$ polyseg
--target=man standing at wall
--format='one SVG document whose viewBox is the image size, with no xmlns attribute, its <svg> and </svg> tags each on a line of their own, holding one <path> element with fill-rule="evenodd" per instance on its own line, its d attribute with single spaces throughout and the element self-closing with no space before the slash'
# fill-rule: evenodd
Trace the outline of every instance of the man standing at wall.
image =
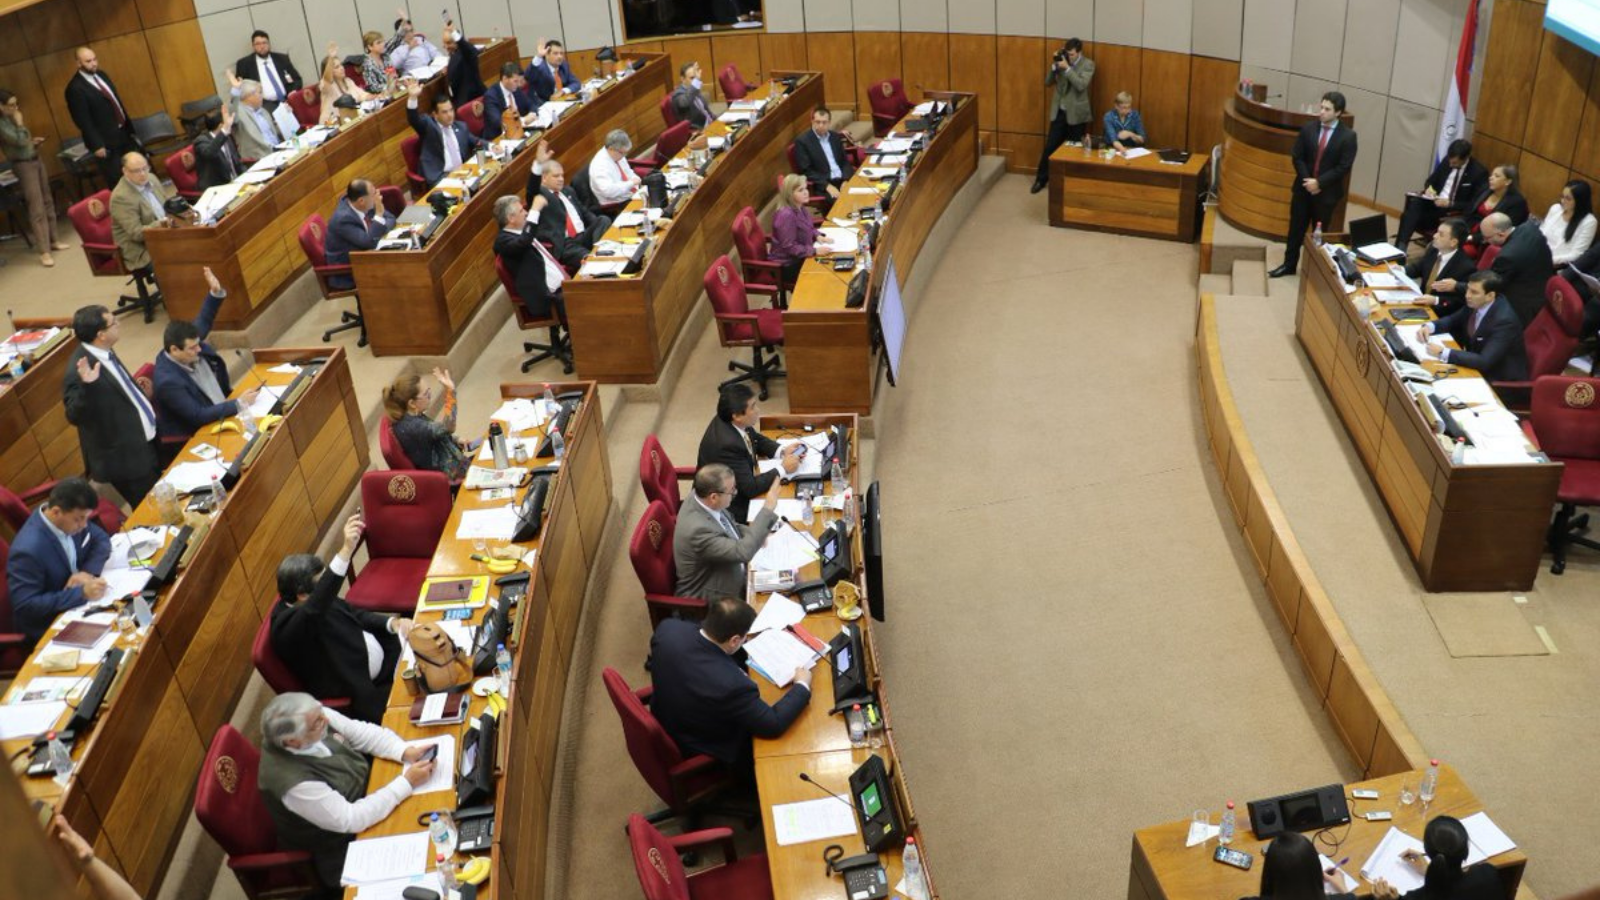
<svg viewBox="0 0 1600 900">
<path fill-rule="evenodd" d="M 1082 40 L 1073 36 L 1054 56 L 1045 82 L 1054 89 L 1051 104 L 1052 120 L 1031 193 L 1038 193 L 1048 184 L 1048 161 L 1053 152 L 1067 140 L 1082 141 L 1093 118 L 1089 96 L 1089 89 L 1095 70 L 1095 63 L 1082 54 Z"/>
<path fill-rule="evenodd" d="M 1339 118 L 1346 108 L 1345 96 L 1335 90 L 1324 94 L 1320 102 L 1318 120 L 1303 125 L 1290 153 L 1297 179 L 1292 188 L 1289 225 L 1283 264 L 1269 272 L 1269 277 L 1276 278 L 1296 274 L 1302 242 L 1313 223 L 1321 224 L 1329 221 L 1344 195 L 1347 179 L 1357 155 L 1357 139 L 1353 130 L 1340 125 Z"/>
</svg>

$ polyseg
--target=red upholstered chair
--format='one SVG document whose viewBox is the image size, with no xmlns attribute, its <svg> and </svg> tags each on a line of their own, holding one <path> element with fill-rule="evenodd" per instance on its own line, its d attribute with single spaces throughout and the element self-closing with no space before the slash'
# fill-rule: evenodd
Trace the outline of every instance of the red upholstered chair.
<svg viewBox="0 0 1600 900">
<path fill-rule="evenodd" d="M 57 484 L 59 480 L 50 480 L 18 493 L 0 484 L 0 520 L 4 521 L 13 536 L 23 526 L 33 510 L 43 503 L 51 489 Z M 125 518 L 118 506 L 101 497 L 97 508 L 91 516 L 109 535 L 120 531 Z"/>
<path fill-rule="evenodd" d="M 321 887 L 308 851 L 280 851 L 274 827 L 258 788 L 260 752 L 232 725 L 222 725 L 213 738 L 199 776 L 195 798 L 195 816 L 228 856 L 228 863 L 248 897 L 257 900 L 298 897 Z"/>
<path fill-rule="evenodd" d="M 348 79 L 364 90 L 367 90 L 367 85 L 364 77 L 363 66 L 346 62 L 342 66 L 347 79 Z"/>
<path fill-rule="evenodd" d="M 26 661 L 30 647 L 25 638 L 15 627 L 9 596 L 9 588 L 6 579 L 0 579 L 0 677 L 9 678 L 15 675 Z M 8 565 L 9 557 L 9 542 L 0 537 L 0 571 Z"/>
<path fill-rule="evenodd" d="M 730 63 L 722 67 L 718 74 L 718 79 L 724 98 L 729 101 L 743 99 L 748 93 L 756 88 L 757 84 L 746 82 L 740 74 L 736 66 Z"/>
<path fill-rule="evenodd" d="M 673 548 L 676 508 L 669 509 L 663 501 L 652 500 L 637 525 L 629 543 L 629 557 L 643 588 L 652 630 L 666 619 L 674 617 L 701 619 L 705 616 L 706 605 L 704 599 L 675 596 L 676 574 Z"/>
<path fill-rule="evenodd" d="M 672 106 L 670 93 L 663 96 L 659 102 L 659 108 L 666 127 L 670 127 L 678 123 L 679 119 Z"/>
<path fill-rule="evenodd" d="M 871 84 L 868 89 L 868 98 L 872 113 L 874 135 L 880 137 L 891 131 L 896 123 L 912 110 L 913 105 L 906 97 L 901 79 L 888 79 Z"/>
<path fill-rule="evenodd" d="M 320 214 L 312 214 L 305 220 L 298 232 L 299 243 L 313 270 L 319 288 L 325 300 L 337 299 L 348 296 L 355 297 L 356 312 L 341 311 L 341 324 L 324 332 L 322 340 L 329 343 L 333 334 L 352 329 L 359 329 L 358 346 L 367 346 L 367 336 L 358 293 L 355 288 L 337 288 L 328 281 L 333 276 L 339 275 L 354 276 L 351 265 L 331 265 L 327 263 L 325 248 L 326 222 Z"/>
<path fill-rule="evenodd" d="M 775 288 L 774 300 L 780 308 L 786 305 L 785 301 L 795 282 L 783 279 L 783 266 L 770 260 L 768 253 L 770 242 L 753 208 L 747 206 L 736 215 L 731 227 L 735 247 L 739 255 L 741 268 L 746 284 Z"/>
<path fill-rule="evenodd" d="M 456 114 L 467 127 L 473 135 L 481 137 L 484 129 L 483 106 L 482 98 L 478 98 L 467 103 L 456 107 Z"/>
<path fill-rule="evenodd" d="M 153 307 L 161 299 L 159 291 L 154 290 L 154 276 L 150 269 L 130 270 L 125 266 L 120 250 L 114 242 L 109 212 L 110 190 L 102 190 L 69 207 L 68 215 L 80 239 L 91 273 L 97 277 L 127 277 L 136 289 L 136 295 L 121 295 L 115 311 L 118 315 L 143 308 L 146 323 L 153 321 Z"/>
<path fill-rule="evenodd" d="M 703 284 L 714 310 L 720 343 L 725 347 L 752 347 L 753 364 L 729 361 L 729 370 L 742 373 L 722 382 L 721 386 L 752 380 L 759 386 L 759 398 L 765 400 L 769 397 L 768 380 L 785 376 L 776 348 L 784 344 L 782 310 L 776 308 L 751 310 L 748 301 L 748 291 L 774 296 L 776 288 L 757 285 L 746 286 L 726 254 L 713 261 L 704 276 Z"/>
<path fill-rule="evenodd" d="M 345 597 L 352 606 L 373 611 L 406 614 L 415 609 L 421 586 L 451 510 L 452 496 L 448 478 L 436 471 L 370 471 L 361 477 L 362 506 L 367 526 L 362 538 L 369 558 L 348 590 Z"/>
<path fill-rule="evenodd" d="M 1561 375 L 1579 344 L 1583 317 L 1583 302 L 1573 287 L 1561 276 L 1551 276 L 1546 285 L 1546 304 L 1524 330 L 1523 337 L 1528 360 L 1528 379 L 1521 381 L 1502 381 L 1490 383 L 1506 407 L 1524 415 L 1529 412 L 1529 400 L 1534 381 L 1544 375 Z"/>
<path fill-rule="evenodd" d="M 154 367 L 153 363 L 144 363 L 133 374 L 135 384 L 150 402 L 159 420 L 163 414 L 163 410 L 156 402 L 153 383 Z M 163 468 L 170 464 L 187 441 L 186 437 L 179 435 L 164 435 L 158 437 L 159 450 L 158 461 Z"/>
<path fill-rule="evenodd" d="M 386 414 L 380 414 L 379 425 L 379 446 L 381 454 L 389 468 L 393 470 L 413 470 L 418 468 L 406 453 L 394 434 L 392 422 Z"/>
<path fill-rule="evenodd" d="M 692 135 L 692 126 L 686 121 L 681 121 L 662 132 L 657 139 L 652 156 L 648 161 L 630 160 L 630 163 L 638 172 L 642 161 L 653 171 L 663 167 L 687 145 Z M 641 172 L 641 177 L 649 172 Z"/>
<path fill-rule="evenodd" d="M 652 433 L 645 438 L 642 446 L 639 465 L 639 476 L 647 502 L 659 502 L 665 506 L 674 519 L 682 501 L 677 481 L 691 481 L 695 473 L 695 467 L 673 465 L 656 435 Z"/>
<path fill-rule="evenodd" d="M 276 654 L 270 640 L 271 614 L 283 600 L 279 598 L 274 600 L 268 615 L 261 623 L 252 643 L 251 656 L 253 663 L 265 682 L 278 694 L 293 692 L 309 692 L 304 684 Z M 318 697 L 324 706 L 342 711 L 350 705 L 350 699 L 343 697 Z"/>
<path fill-rule="evenodd" d="M 383 185 L 378 187 L 381 202 L 385 212 L 392 216 L 398 217 L 406 208 L 408 204 L 404 192 L 401 187 L 390 185 Z"/>
<path fill-rule="evenodd" d="M 302 129 L 313 127 L 319 124 L 321 116 L 320 85 L 311 85 L 290 93 L 286 101 Z"/>
<path fill-rule="evenodd" d="M 574 371 L 573 353 L 569 335 L 565 325 L 554 314 L 541 318 L 530 313 L 516 290 L 514 278 L 498 253 L 495 257 L 495 268 L 512 306 L 519 328 L 524 331 L 542 328 L 548 329 L 550 344 L 544 344 L 528 341 L 523 342 L 523 353 L 531 354 L 521 363 L 521 371 L 526 373 L 536 364 L 546 359 L 555 358 L 562 363 L 564 373 L 569 374 Z"/>
<path fill-rule="evenodd" d="M 196 161 L 193 144 L 188 144 L 167 157 L 164 164 L 171 179 L 179 195 L 192 203 L 198 201 L 202 193 L 198 187 L 198 176 L 196 170 Z"/>
<path fill-rule="evenodd" d="M 427 191 L 428 186 L 425 180 L 421 175 L 420 152 L 420 137 L 415 134 L 411 134 L 402 139 L 400 146 L 401 153 L 406 169 L 406 175 L 411 195 L 420 199 Z"/>
<path fill-rule="evenodd" d="M 663 809 L 638 819 L 651 823 L 689 814 L 702 807 L 716 794 L 730 785 L 727 769 L 709 755 L 701 754 L 686 757 L 676 743 L 647 708 L 654 688 L 632 689 L 617 671 L 608 666 L 603 669 L 602 680 L 621 721 L 628 752 L 640 774 L 667 806 Z"/>
<path fill-rule="evenodd" d="M 755 854 L 741 859 L 737 857 L 732 830 L 727 828 L 712 828 L 669 837 L 664 835 L 643 816 L 631 814 L 627 828 L 636 873 L 646 900 L 700 900 L 704 898 L 720 900 L 771 900 L 773 894 L 769 864 L 765 854 Z M 678 855 L 713 844 L 722 846 L 725 864 L 688 875 Z"/>
<path fill-rule="evenodd" d="M 1490 244 L 1483 246 L 1477 258 L 1477 263 L 1476 267 L 1478 271 L 1488 270 L 1492 265 L 1499 253 L 1501 248 L 1498 246 Z"/>
<path fill-rule="evenodd" d="M 1548 532 L 1548 546 L 1553 558 L 1551 572 L 1559 575 L 1565 571 L 1567 546 L 1574 543 L 1600 551 L 1600 542 L 1579 535 L 1588 526 L 1589 514 L 1575 515 L 1577 506 L 1600 506 L 1600 401 L 1600 379 L 1546 375 L 1535 380 L 1532 393 L 1531 417 L 1522 424 L 1530 439 L 1553 461 L 1565 464 L 1556 497 L 1560 507 Z"/>
</svg>

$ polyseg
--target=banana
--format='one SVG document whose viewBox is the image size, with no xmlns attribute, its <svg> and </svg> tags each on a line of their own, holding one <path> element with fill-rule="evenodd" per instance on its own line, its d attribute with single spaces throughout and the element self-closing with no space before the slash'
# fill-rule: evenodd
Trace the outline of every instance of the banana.
<svg viewBox="0 0 1600 900">
<path fill-rule="evenodd" d="M 269 431 L 282 422 L 284 417 L 281 415 L 269 414 L 261 417 L 258 423 L 259 430 L 263 432 Z"/>
<path fill-rule="evenodd" d="M 503 575 L 516 571 L 520 562 L 516 560 L 493 559 L 481 554 L 474 554 L 469 558 L 484 564 L 490 573 Z"/>
<path fill-rule="evenodd" d="M 225 432 L 238 433 L 242 433 L 241 427 L 238 421 L 233 419 L 229 419 L 218 423 L 210 429 L 210 434 L 220 434 Z"/>
<path fill-rule="evenodd" d="M 480 856 L 472 858 L 458 873 L 457 878 L 466 884 L 480 885 L 487 881 L 490 873 L 491 865 L 489 859 Z"/>
</svg>

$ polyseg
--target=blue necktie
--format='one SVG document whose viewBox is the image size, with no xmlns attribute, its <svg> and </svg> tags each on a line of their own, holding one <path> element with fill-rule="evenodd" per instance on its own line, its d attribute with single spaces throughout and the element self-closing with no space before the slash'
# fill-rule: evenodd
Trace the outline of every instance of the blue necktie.
<svg viewBox="0 0 1600 900">
<path fill-rule="evenodd" d="M 266 72 L 271 84 L 277 93 L 279 99 L 287 100 L 287 94 L 275 70 L 271 65 L 269 56 L 265 61 L 258 61 L 258 68 L 264 69 Z"/>
<path fill-rule="evenodd" d="M 115 353 L 110 353 L 110 359 L 113 364 L 113 369 L 134 400 L 136 407 L 140 412 L 142 417 L 153 426 L 155 422 L 155 417 L 152 408 Z"/>
</svg>

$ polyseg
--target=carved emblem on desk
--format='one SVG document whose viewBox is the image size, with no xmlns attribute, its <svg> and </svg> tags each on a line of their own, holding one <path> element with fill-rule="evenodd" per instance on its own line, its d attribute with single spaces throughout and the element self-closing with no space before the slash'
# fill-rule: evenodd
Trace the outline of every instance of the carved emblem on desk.
<svg viewBox="0 0 1600 900">
<path fill-rule="evenodd" d="M 1594 404 L 1596 393 L 1591 383 L 1579 381 L 1570 384 L 1565 391 L 1564 402 L 1569 408 L 1580 409 L 1587 408 Z"/>
<path fill-rule="evenodd" d="M 664 883 L 671 885 L 671 879 L 658 848 L 652 846 L 649 851 L 649 859 L 651 864 L 662 878 Z"/>
<path fill-rule="evenodd" d="M 1357 342 L 1355 350 L 1355 362 L 1360 373 L 1364 378 L 1368 373 L 1371 361 L 1371 346 L 1369 341 L 1364 337 Z"/>
<path fill-rule="evenodd" d="M 214 766 L 214 773 L 218 783 L 227 793 L 234 795 L 237 791 L 239 780 L 239 773 L 236 761 L 230 756 L 225 755 L 218 758 Z"/>
<path fill-rule="evenodd" d="M 417 492 L 415 483 L 411 477 L 406 475 L 395 475 L 389 480 L 387 489 L 389 497 L 393 500 L 400 503 L 408 503 L 415 500 Z"/>
</svg>

